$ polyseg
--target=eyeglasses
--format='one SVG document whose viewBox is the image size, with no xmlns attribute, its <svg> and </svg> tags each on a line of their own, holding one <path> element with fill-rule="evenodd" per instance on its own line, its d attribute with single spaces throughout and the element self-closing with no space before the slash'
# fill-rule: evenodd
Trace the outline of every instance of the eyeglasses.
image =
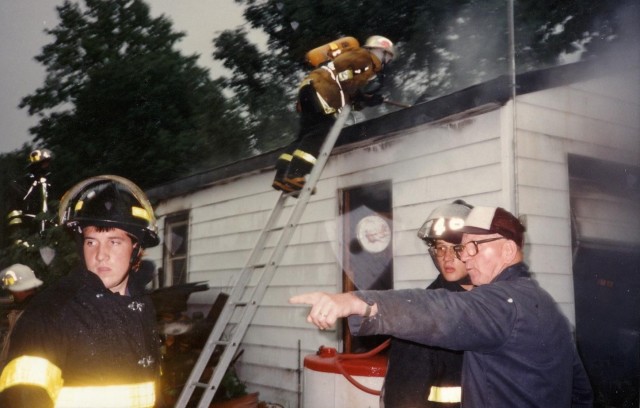
<svg viewBox="0 0 640 408">
<path fill-rule="evenodd" d="M 464 252 L 470 257 L 477 255 L 479 251 L 478 245 L 485 243 L 491 242 L 502 239 L 506 239 L 503 237 L 496 237 L 477 241 L 470 241 L 464 244 L 456 245 L 452 247 L 458 259 L 462 259 L 461 258 Z"/>
<path fill-rule="evenodd" d="M 457 256 L 455 250 L 455 246 L 439 245 L 435 245 L 437 246 L 430 246 L 428 249 L 429 253 L 433 256 L 435 256 L 439 258 L 444 258 L 450 251 L 455 255 Z"/>
</svg>

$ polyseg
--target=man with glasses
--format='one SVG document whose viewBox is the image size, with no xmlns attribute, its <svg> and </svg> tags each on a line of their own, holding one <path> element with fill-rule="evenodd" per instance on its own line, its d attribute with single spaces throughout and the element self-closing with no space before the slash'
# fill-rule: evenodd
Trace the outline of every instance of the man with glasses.
<svg viewBox="0 0 640 408">
<path fill-rule="evenodd" d="M 392 338 L 385 380 L 381 395 L 382 406 L 393 408 L 449 408 L 460 407 L 461 395 L 461 377 L 463 356 L 462 352 L 427 346 L 402 339 Z M 455 255 L 454 247 L 461 243 L 462 233 L 454 227 L 461 225 L 472 207 L 460 199 L 452 203 L 440 206 L 432 211 L 418 232 L 418 237 L 425 242 L 432 260 L 439 273 L 437 277 L 426 289 L 441 289 L 457 292 L 469 290 L 473 287 L 470 281 L 464 265 Z"/>
<path fill-rule="evenodd" d="M 514 215 L 499 207 L 474 207 L 461 225 L 462 242 L 455 247 L 456 253 L 464 263 L 475 288 L 467 292 L 452 292 L 441 290 L 364 291 L 339 294 L 313 293 L 296 296 L 290 299 L 291 303 L 313 305 L 306 320 L 322 329 L 330 327 L 341 317 L 349 317 L 350 330 L 357 335 L 385 334 L 429 345 L 465 351 L 462 378 L 462 407 L 591 407 L 593 398 L 589 382 L 577 352 L 569 323 L 551 296 L 533 280 L 523 259 L 524 227 Z"/>
</svg>

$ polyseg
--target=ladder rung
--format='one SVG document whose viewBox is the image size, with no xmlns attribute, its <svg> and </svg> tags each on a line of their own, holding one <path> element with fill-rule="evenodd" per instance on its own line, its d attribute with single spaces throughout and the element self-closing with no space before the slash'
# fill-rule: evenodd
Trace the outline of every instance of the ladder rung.
<svg viewBox="0 0 640 408">
<path fill-rule="evenodd" d="M 209 386 L 208 384 L 199 382 L 194 383 L 194 386 L 200 388 L 208 388 Z"/>
<path fill-rule="evenodd" d="M 251 268 L 255 269 L 262 268 L 263 268 L 267 265 L 264 263 L 260 263 L 262 264 L 256 264 L 252 266 L 251 267 Z"/>
<path fill-rule="evenodd" d="M 230 344 L 230 341 L 221 340 L 217 340 L 210 343 L 213 345 L 219 345 L 226 346 Z"/>
</svg>

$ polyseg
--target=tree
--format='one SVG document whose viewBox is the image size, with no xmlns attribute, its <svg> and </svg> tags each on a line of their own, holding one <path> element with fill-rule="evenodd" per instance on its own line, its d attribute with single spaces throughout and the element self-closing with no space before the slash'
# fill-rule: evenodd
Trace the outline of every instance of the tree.
<svg viewBox="0 0 640 408">
<path fill-rule="evenodd" d="M 509 53 L 508 0 L 457 0 L 448 2 L 404 0 L 330 0 L 326 1 L 304 0 L 235 0 L 245 7 L 244 16 L 254 29 L 262 30 L 267 36 L 267 49 L 262 51 L 248 40 L 244 30 L 226 30 L 214 40 L 214 58 L 222 60 L 234 75 L 224 85 L 236 93 L 245 105 L 254 129 L 269 129 L 260 125 L 272 119 L 270 113 L 293 106 L 297 82 L 309 68 L 304 66 L 304 56 L 307 51 L 345 35 L 354 36 L 362 42 L 372 34 L 384 35 L 397 43 L 399 53 L 390 67 L 384 90 L 392 100 L 404 101 L 427 100 L 509 72 Z M 514 1 L 516 69 L 520 72 L 556 64 L 562 55 L 581 52 L 581 58 L 591 58 L 619 39 L 625 8 L 637 6 L 636 0 L 567 2 L 559 0 Z M 277 144 L 279 135 L 254 131 L 258 146 Z M 285 135 L 292 134 L 293 125 L 289 124 Z M 285 144 L 288 138 L 280 138 L 280 145 Z M 387 111 L 384 106 L 373 115 Z M 271 96 L 270 104 L 263 102 Z"/>
<path fill-rule="evenodd" d="M 16 263 L 21 263 L 29 266 L 47 283 L 68 272 L 77 260 L 77 248 L 63 228 L 53 225 L 57 209 L 58 199 L 47 199 L 48 212 L 42 212 L 42 197 L 37 186 L 32 185 L 33 177 L 27 177 L 28 172 L 27 167 L 29 154 L 33 149 L 31 145 L 26 144 L 14 152 L 0 155 L 0 195 L 3 199 L 0 203 L 0 213 L 4 215 L 0 228 L 0 264 L 4 267 Z M 31 216 L 13 218 L 17 223 L 10 222 L 8 214 L 18 210 Z M 25 196 L 32 197 L 34 206 L 26 206 Z M 35 191 L 28 193 L 31 187 L 35 187 Z M 42 230 L 42 225 L 46 225 L 46 229 Z"/>
<path fill-rule="evenodd" d="M 221 78 L 222 86 L 232 90 L 242 108 L 245 117 L 249 132 L 252 136 L 253 147 L 257 151 L 267 151 L 286 144 L 293 139 L 297 126 L 294 98 L 295 85 L 298 79 L 295 70 L 288 76 L 281 74 L 285 67 L 283 61 L 275 56 L 269 57 L 260 52 L 256 46 L 248 42 L 246 30 L 238 29 L 231 31 L 226 31 L 214 40 L 215 49 L 214 58 L 224 60 L 224 66 L 230 69 L 234 74 L 229 78 Z"/>
<path fill-rule="evenodd" d="M 41 120 L 31 129 L 36 145 L 25 145 L 20 151 L 1 157 L 3 215 L 25 203 L 23 197 L 31 185 L 25 176 L 30 151 L 37 147 L 46 147 L 54 152 L 55 158 L 49 180 L 49 210 L 10 228 L 3 221 L 0 260 L 4 266 L 17 261 L 30 265 L 46 281 L 68 272 L 77 257 L 76 247 L 62 228 L 51 224 L 44 230 L 40 227 L 42 219 L 56 222 L 57 203 L 64 191 L 82 179 L 101 174 L 116 174 L 129 178 L 143 188 L 154 186 L 182 175 L 243 157 L 253 152 L 238 105 L 225 99 L 220 82 L 211 80 L 207 71 L 196 65 L 197 56 L 183 56 L 173 48 L 185 34 L 172 32 L 170 21 L 163 17 L 151 19 L 147 5 L 141 0 L 86 0 L 83 5 L 67 0 L 57 9 L 60 20 L 56 27 L 46 32 L 54 38 L 35 59 L 46 67 L 46 77 L 42 86 L 22 100 L 20 105 Z M 50 259 L 51 250 L 55 251 L 55 257 Z"/>
<path fill-rule="evenodd" d="M 248 155 L 251 148 L 237 107 L 226 101 L 219 83 L 210 80 L 208 71 L 196 65 L 197 55 L 185 57 L 173 48 L 185 34 L 172 31 L 170 21 L 164 17 L 150 18 L 148 6 L 141 0 L 85 0 L 83 5 L 66 0 L 58 9 L 60 24 L 46 33 L 55 38 L 35 59 L 46 66 L 46 78 L 42 86 L 22 100 L 20 106 L 28 108 L 29 114 L 40 116 L 40 121 L 31 131 L 35 136 L 35 142 L 54 151 L 57 158 L 57 168 L 52 178 L 58 194 L 81 179 L 101 173 L 117 174 L 131 179 L 145 189 L 198 169 L 213 155 L 220 157 L 223 152 L 227 160 Z M 216 118 L 216 124 L 206 129 L 217 133 L 213 136 L 202 132 L 202 123 L 211 123 L 211 118 Z M 214 142 L 233 138 L 234 143 L 217 146 Z"/>
<path fill-rule="evenodd" d="M 3 248 L 10 244 L 11 240 L 8 221 L 8 214 L 17 207 L 18 202 L 22 199 L 23 193 L 15 189 L 14 181 L 24 176 L 26 172 L 27 158 L 30 151 L 30 145 L 26 145 L 14 152 L 8 153 L 0 154 L 0 197 L 3 197 L 0 201 L 0 213 L 3 217 L 0 226 L 0 248 Z"/>
</svg>

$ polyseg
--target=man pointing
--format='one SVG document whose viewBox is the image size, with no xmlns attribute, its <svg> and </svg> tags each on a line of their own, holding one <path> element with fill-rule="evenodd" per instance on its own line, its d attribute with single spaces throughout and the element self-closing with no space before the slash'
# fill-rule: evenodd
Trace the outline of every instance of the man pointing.
<svg viewBox="0 0 640 408">
<path fill-rule="evenodd" d="M 561 407 L 592 407 L 592 391 L 574 343 L 569 323 L 560 311 L 552 297 L 531 278 L 527 265 L 523 263 L 524 227 L 514 215 L 499 207 L 473 207 L 459 229 L 464 233 L 461 243 L 454 247 L 457 256 L 464 262 L 475 289 L 467 292 L 451 292 L 444 290 L 423 290 L 365 291 L 337 294 L 311 293 L 293 297 L 290 302 L 296 304 L 308 304 L 312 306 L 307 320 L 322 329 L 330 328 L 340 317 L 349 317 L 350 330 L 356 335 L 384 334 L 433 346 L 465 351 L 462 378 L 462 407 L 534 407 L 538 408 Z"/>
</svg>

